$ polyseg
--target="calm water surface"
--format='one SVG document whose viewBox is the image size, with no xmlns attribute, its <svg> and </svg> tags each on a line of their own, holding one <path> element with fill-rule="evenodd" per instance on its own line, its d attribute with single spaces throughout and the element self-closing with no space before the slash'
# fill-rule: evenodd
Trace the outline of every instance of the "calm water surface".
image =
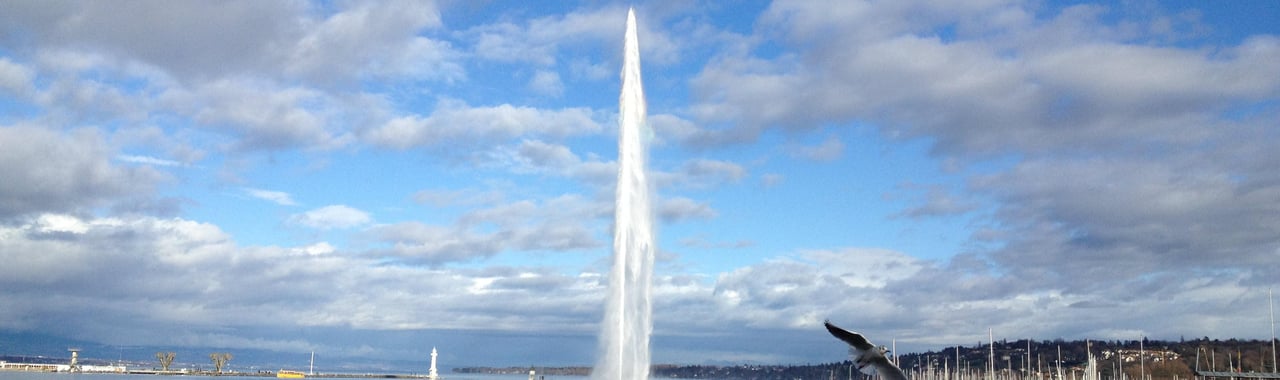
<svg viewBox="0 0 1280 380">
<path fill-rule="evenodd" d="M 188 380 L 203 379 L 236 380 L 275 379 L 266 377 L 216 376 L 190 376 L 186 375 L 178 376 L 143 375 L 109 374 L 67 373 L 32 372 L 12 371 L 0 371 L 0 380 Z M 454 374 L 446 373 L 441 376 L 441 380 L 527 380 L 527 374 L 521 375 Z M 545 380 L 585 380 L 587 377 L 575 376 L 546 376 Z"/>
<path fill-rule="evenodd" d="M 0 371 L 0 380 L 191 380 L 202 379 L 235 380 L 275 379 L 268 377 L 216 376 L 199 376 L 185 375 L 177 376 L 110 374 L 69 373 L 29 372 L 14 371 Z M 500 375 L 478 374 L 465 374 L 443 373 L 440 380 L 528 380 L 527 374 Z M 544 380 L 585 380 L 589 377 L 581 376 L 556 376 L 546 375 Z M 659 377 L 650 377 L 654 380 L 678 380 Z"/>
</svg>

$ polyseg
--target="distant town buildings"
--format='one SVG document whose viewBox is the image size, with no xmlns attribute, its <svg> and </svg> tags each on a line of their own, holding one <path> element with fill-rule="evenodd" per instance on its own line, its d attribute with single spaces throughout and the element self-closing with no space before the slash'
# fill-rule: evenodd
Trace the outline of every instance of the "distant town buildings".
<svg viewBox="0 0 1280 380">
<path fill-rule="evenodd" d="M 1117 357 L 1124 363 L 1138 363 L 1141 358 L 1144 362 L 1151 363 L 1157 363 L 1178 360 L 1180 357 L 1178 353 L 1168 350 L 1148 350 L 1126 349 L 1119 349 L 1115 350 L 1103 350 L 1101 353 L 1103 359 L 1108 360 Z"/>
<path fill-rule="evenodd" d="M 78 364 L 74 366 L 70 364 L 54 364 L 32 363 L 16 363 L 0 362 L 0 370 L 23 371 L 46 372 L 70 372 L 74 372 L 97 373 L 125 373 L 127 369 L 123 366 L 101 365 L 82 365 Z"/>
</svg>

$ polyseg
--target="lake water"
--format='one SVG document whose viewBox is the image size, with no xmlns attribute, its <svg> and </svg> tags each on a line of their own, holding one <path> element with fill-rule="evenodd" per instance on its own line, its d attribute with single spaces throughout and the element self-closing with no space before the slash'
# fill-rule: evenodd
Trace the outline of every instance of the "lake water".
<svg viewBox="0 0 1280 380">
<path fill-rule="evenodd" d="M 29 372 L 17 371 L 0 371 L 0 380 L 149 380 L 183 380 L 206 379 L 233 380 L 274 379 L 267 377 L 215 376 L 193 376 L 189 375 L 177 376 L 167 376 L 135 374 L 76 373 Z M 527 380 L 528 374 L 518 375 L 459 374 L 446 373 L 441 376 L 441 380 Z M 584 380 L 588 378 L 580 376 L 545 376 L 546 380 Z"/>
</svg>

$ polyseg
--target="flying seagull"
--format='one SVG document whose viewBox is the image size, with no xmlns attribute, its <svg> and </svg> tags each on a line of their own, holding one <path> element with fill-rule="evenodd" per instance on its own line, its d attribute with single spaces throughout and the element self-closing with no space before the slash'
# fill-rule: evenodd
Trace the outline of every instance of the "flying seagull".
<svg viewBox="0 0 1280 380">
<path fill-rule="evenodd" d="M 824 321 L 824 325 L 833 336 L 849 344 L 852 359 L 860 371 L 869 375 L 877 371 L 884 380 L 906 380 L 906 377 L 902 371 L 885 357 L 886 349 L 882 346 L 875 346 L 863 336 L 855 332 L 849 331 L 834 325 L 828 321 Z"/>
</svg>

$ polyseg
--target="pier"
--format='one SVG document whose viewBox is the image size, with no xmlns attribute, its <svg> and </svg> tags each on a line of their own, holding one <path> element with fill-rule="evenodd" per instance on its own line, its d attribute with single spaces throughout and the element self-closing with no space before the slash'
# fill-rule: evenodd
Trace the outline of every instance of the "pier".
<svg viewBox="0 0 1280 380">
<path fill-rule="evenodd" d="M 1196 375 L 1201 378 L 1212 379 L 1229 379 L 1233 378 L 1252 379 L 1280 379 L 1280 373 L 1272 372 L 1232 372 L 1210 371 L 1196 371 Z"/>
</svg>

